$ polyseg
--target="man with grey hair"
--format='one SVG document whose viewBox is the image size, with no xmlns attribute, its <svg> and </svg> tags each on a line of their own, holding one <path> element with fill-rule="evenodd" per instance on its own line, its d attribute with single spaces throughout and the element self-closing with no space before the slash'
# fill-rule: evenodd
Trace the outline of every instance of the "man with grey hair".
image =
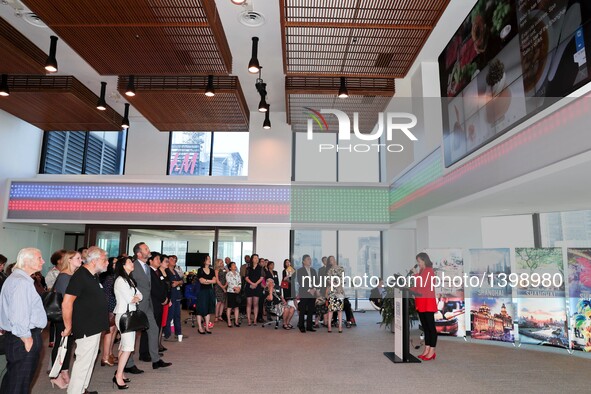
<svg viewBox="0 0 591 394">
<path fill-rule="evenodd" d="M 72 333 L 76 343 L 75 359 L 67 392 L 74 394 L 86 393 L 93 370 L 99 348 L 101 333 L 109 329 L 108 307 L 104 293 L 99 281 L 97 275 L 107 270 L 108 263 L 106 251 L 95 246 L 88 248 L 87 262 L 72 275 L 62 303 L 62 311 L 65 328 L 61 335 L 65 337 Z"/>
<path fill-rule="evenodd" d="M 47 317 L 40 297 L 35 288 L 31 275 L 41 270 L 44 263 L 40 250 L 33 248 L 24 248 L 19 251 L 16 264 L 12 274 L 6 280 L 0 293 L 0 329 L 5 330 L 5 347 L 7 363 L 7 372 L 2 381 L 0 388 L 0 393 L 29 393 L 31 384 L 37 368 L 42 344 L 41 331 L 47 324 Z"/>
</svg>

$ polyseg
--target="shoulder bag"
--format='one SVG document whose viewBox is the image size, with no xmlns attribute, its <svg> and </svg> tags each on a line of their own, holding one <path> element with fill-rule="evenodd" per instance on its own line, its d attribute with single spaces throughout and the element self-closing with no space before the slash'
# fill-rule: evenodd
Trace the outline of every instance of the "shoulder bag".
<svg viewBox="0 0 591 394">
<path fill-rule="evenodd" d="M 45 293 L 42 298 L 42 302 L 47 315 L 47 319 L 52 322 L 58 322 L 62 321 L 62 312 L 61 305 L 63 298 L 61 294 L 54 290 L 50 292 Z"/>
<path fill-rule="evenodd" d="M 142 311 L 138 309 L 134 311 L 129 311 L 129 303 L 127 306 L 127 311 L 121 315 L 119 322 L 120 333 L 132 332 L 146 330 L 149 328 L 149 323 L 147 315 Z"/>
</svg>

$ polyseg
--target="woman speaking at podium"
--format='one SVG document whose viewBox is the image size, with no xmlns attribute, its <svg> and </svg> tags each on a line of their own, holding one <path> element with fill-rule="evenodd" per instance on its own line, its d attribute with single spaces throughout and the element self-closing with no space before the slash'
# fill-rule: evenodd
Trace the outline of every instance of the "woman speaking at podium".
<svg viewBox="0 0 591 394">
<path fill-rule="evenodd" d="M 425 348 L 422 354 L 417 357 L 425 361 L 436 359 L 436 355 L 435 351 L 437 339 L 437 334 L 434 315 L 438 310 L 435 298 L 435 293 L 432 284 L 432 279 L 435 275 L 433 268 L 433 264 L 430 259 L 427 253 L 421 252 L 416 257 L 417 264 L 410 272 L 417 278 L 416 285 L 412 290 L 419 294 L 415 296 L 415 304 L 425 336 Z M 418 272 L 415 271 L 418 265 Z"/>
</svg>

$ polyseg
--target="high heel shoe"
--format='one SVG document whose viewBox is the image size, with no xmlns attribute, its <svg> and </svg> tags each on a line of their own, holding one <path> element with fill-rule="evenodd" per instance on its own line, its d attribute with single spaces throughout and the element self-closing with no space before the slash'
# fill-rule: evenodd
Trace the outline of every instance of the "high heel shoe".
<svg viewBox="0 0 591 394">
<path fill-rule="evenodd" d="M 110 359 L 101 359 L 101 365 L 103 368 L 106 364 L 107 365 L 111 367 L 114 366 L 114 362 L 113 364 Z"/>
<path fill-rule="evenodd" d="M 431 357 L 427 357 L 425 356 L 421 358 L 426 361 L 432 360 L 435 360 L 436 357 L 436 353 L 434 353 Z"/>
<path fill-rule="evenodd" d="M 123 378 L 124 383 L 128 383 L 131 382 L 131 379 L 127 378 Z M 115 379 L 116 378 L 117 370 L 114 375 Z"/>
<path fill-rule="evenodd" d="M 119 385 L 115 376 L 114 376 L 112 380 L 113 382 L 113 388 L 116 385 L 119 390 L 124 390 L 129 388 L 129 386 L 127 384 Z"/>
<path fill-rule="evenodd" d="M 64 370 L 60 372 L 60 376 L 62 376 L 63 381 L 67 384 L 69 384 L 70 380 L 69 374 L 68 370 Z"/>
<path fill-rule="evenodd" d="M 198 330 L 199 334 L 205 335 L 205 331 L 203 331 L 199 326 Z"/>
<path fill-rule="evenodd" d="M 68 385 L 64 380 L 63 375 L 59 374 L 56 378 L 52 379 L 50 379 L 50 382 L 52 386 L 53 389 L 55 384 L 59 389 L 64 389 L 68 387 Z"/>
</svg>

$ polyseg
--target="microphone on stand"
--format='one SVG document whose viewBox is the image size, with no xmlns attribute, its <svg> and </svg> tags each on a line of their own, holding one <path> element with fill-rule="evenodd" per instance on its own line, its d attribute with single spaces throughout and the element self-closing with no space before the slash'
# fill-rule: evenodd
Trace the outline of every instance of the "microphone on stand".
<svg viewBox="0 0 591 394">
<path fill-rule="evenodd" d="M 418 269 L 418 264 L 419 263 L 415 264 L 411 270 L 408 272 L 416 272 L 417 267 Z"/>
</svg>

